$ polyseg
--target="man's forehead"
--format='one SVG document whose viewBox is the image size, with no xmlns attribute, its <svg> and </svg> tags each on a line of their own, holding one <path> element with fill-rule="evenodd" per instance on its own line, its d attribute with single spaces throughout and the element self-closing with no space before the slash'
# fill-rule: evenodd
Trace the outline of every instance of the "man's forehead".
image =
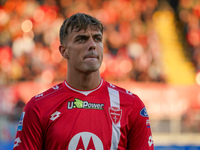
<svg viewBox="0 0 200 150">
<path fill-rule="evenodd" d="M 68 38 L 71 38 L 69 37 L 74 38 L 75 38 L 80 35 L 88 36 L 101 35 L 103 34 L 98 30 L 91 29 L 87 29 L 87 30 L 82 29 L 79 31 L 75 30 L 68 34 Z"/>
<path fill-rule="evenodd" d="M 83 35 L 88 34 L 102 34 L 100 30 L 96 29 L 87 28 L 86 30 L 82 29 L 79 31 L 77 31 L 77 29 L 72 30 L 72 32 L 70 33 L 75 34 L 85 34 Z"/>
</svg>

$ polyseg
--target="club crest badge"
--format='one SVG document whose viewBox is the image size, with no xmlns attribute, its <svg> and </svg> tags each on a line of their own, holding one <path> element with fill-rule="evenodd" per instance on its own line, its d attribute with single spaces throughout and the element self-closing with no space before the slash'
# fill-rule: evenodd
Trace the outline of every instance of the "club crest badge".
<svg viewBox="0 0 200 150">
<path fill-rule="evenodd" d="M 117 124 L 121 119 L 122 113 L 122 109 L 120 109 L 116 107 L 112 107 L 110 108 L 109 106 L 109 114 L 111 119 L 114 124 Z"/>
</svg>

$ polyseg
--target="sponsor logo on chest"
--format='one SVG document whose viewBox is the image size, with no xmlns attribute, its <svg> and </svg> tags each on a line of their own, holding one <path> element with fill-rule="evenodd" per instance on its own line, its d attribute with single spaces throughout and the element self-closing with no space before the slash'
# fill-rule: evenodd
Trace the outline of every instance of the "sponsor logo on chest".
<svg viewBox="0 0 200 150">
<path fill-rule="evenodd" d="M 103 109 L 104 104 L 98 103 L 90 103 L 87 101 L 85 101 L 75 98 L 74 101 L 72 101 L 68 102 L 67 108 L 70 109 L 74 109 L 75 108 L 82 109 L 80 108 L 85 109 L 94 109 L 103 110 L 104 108 Z"/>
<path fill-rule="evenodd" d="M 96 135 L 90 132 L 81 132 L 77 134 L 70 140 L 68 147 L 69 150 L 104 150 L 103 144 L 100 138 Z"/>
</svg>

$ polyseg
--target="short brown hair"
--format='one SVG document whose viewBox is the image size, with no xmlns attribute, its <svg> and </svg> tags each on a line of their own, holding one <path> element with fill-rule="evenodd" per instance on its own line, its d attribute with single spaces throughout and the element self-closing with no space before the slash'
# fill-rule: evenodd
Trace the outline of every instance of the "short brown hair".
<svg viewBox="0 0 200 150">
<path fill-rule="evenodd" d="M 66 36 L 70 33 L 75 30 L 77 32 L 83 29 L 83 30 L 87 30 L 88 26 L 89 27 L 95 30 L 99 30 L 103 35 L 103 26 L 101 22 L 97 19 L 89 15 L 82 13 L 77 13 L 75 14 L 70 17 L 66 19 L 65 20 L 62 25 L 60 29 L 60 43 L 62 44 Z"/>
</svg>

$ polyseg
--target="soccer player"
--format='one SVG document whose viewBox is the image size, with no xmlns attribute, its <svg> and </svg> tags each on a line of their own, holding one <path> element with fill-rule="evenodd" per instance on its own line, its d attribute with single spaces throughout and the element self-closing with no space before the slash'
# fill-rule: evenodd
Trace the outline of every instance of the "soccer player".
<svg viewBox="0 0 200 150">
<path fill-rule="evenodd" d="M 103 26 L 101 22 L 95 18 L 89 15 L 81 13 L 77 13 L 66 19 L 63 23 L 60 29 L 60 43 L 59 50 L 62 55 L 67 61 L 67 68 L 68 68 L 66 80 L 42 93 L 35 96 L 27 103 L 24 109 L 19 122 L 14 146 L 14 150 L 25 150 L 29 149 L 34 150 L 93 150 L 153 150 L 154 148 L 148 114 L 143 103 L 138 96 L 124 89 L 109 83 L 101 78 L 99 70 L 103 59 Z"/>
</svg>

